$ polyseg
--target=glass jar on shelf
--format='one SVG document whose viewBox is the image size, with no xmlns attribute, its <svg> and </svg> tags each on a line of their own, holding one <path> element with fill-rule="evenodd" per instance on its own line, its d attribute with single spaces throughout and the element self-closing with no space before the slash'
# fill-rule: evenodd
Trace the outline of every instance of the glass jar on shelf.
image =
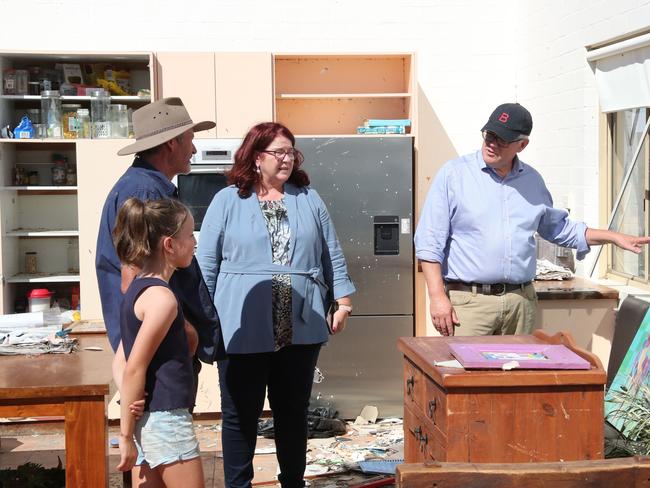
<svg viewBox="0 0 650 488">
<path fill-rule="evenodd" d="M 123 104 L 112 104 L 110 107 L 111 131 L 111 137 L 116 138 L 128 138 L 128 107 Z"/>
<path fill-rule="evenodd" d="M 52 160 L 54 164 L 51 169 L 52 173 L 52 184 L 58 186 L 66 184 L 66 169 L 67 159 L 65 156 L 58 154 L 52 154 Z"/>
<path fill-rule="evenodd" d="M 30 186 L 37 186 L 40 184 L 40 180 L 38 171 L 29 171 L 27 175 L 27 184 Z"/>
<path fill-rule="evenodd" d="M 72 163 L 68 163 L 66 166 L 66 185 L 72 186 L 76 186 L 77 182 L 76 166 Z"/>
<path fill-rule="evenodd" d="M 40 124 L 41 122 L 40 109 L 36 108 L 31 108 L 16 112 L 21 118 L 23 115 L 27 115 L 33 125 L 36 124 Z"/>
<path fill-rule="evenodd" d="M 23 69 L 15 69 L 16 89 L 16 95 L 28 95 L 28 88 L 29 74 L 27 70 Z"/>
<path fill-rule="evenodd" d="M 36 95 L 36 96 L 40 95 L 41 90 L 40 87 L 40 83 L 37 81 L 29 81 L 28 84 L 28 95 Z"/>
<path fill-rule="evenodd" d="M 111 123 L 109 118 L 110 94 L 106 91 L 102 89 L 93 89 L 91 90 L 87 90 L 90 96 L 91 106 L 91 116 L 92 138 L 111 138 Z"/>
<path fill-rule="evenodd" d="M 16 95 L 16 70 L 11 68 L 6 68 L 8 69 L 3 70 L 3 95 Z"/>
<path fill-rule="evenodd" d="M 45 127 L 48 138 L 61 138 L 61 113 L 62 109 L 61 104 L 61 99 L 58 91 L 53 90 L 42 91 L 41 100 L 41 120 Z"/>
<path fill-rule="evenodd" d="M 37 252 L 31 251 L 27 251 L 25 254 L 25 274 L 38 274 L 38 257 Z"/>
<path fill-rule="evenodd" d="M 13 186 L 23 186 L 27 185 L 28 180 L 27 179 L 27 174 L 23 167 L 17 165 L 14 167 L 13 178 Z"/>
<path fill-rule="evenodd" d="M 77 111 L 81 108 L 81 104 L 62 104 L 62 125 L 63 137 L 67 139 L 75 139 L 79 137 L 79 122 L 77 116 Z"/>
</svg>

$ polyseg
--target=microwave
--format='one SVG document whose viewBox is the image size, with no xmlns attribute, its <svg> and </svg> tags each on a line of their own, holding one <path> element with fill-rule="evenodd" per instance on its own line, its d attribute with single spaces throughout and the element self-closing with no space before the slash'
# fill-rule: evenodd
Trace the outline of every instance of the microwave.
<svg viewBox="0 0 650 488">
<path fill-rule="evenodd" d="M 192 212 L 195 222 L 195 237 L 199 240 L 199 232 L 208 207 L 216 193 L 228 186 L 226 173 L 230 170 L 234 161 L 234 154 L 241 144 L 241 139 L 193 139 L 196 151 L 191 160 L 191 168 L 189 173 L 177 175 L 173 180 L 178 189 L 178 197 Z"/>
</svg>

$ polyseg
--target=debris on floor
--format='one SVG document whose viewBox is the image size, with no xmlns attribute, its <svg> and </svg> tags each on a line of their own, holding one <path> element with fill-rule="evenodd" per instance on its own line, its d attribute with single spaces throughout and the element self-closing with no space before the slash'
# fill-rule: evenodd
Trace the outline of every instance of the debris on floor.
<svg viewBox="0 0 650 488">
<path fill-rule="evenodd" d="M 346 427 L 345 422 L 340 419 L 336 418 L 337 414 L 336 410 L 328 407 L 319 407 L 308 410 L 307 422 L 308 420 L 308 438 L 326 438 L 346 433 Z M 258 435 L 267 438 L 274 438 L 274 427 L 273 418 L 268 419 L 260 419 L 258 423 Z"/>
<path fill-rule="evenodd" d="M 358 418 L 363 418 L 366 423 L 375 418 L 373 410 L 366 407 L 355 422 L 348 422 L 346 434 L 332 438 L 324 439 L 312 439 L 308 440 L 307 469 L 306 476 L 322 476 L 361 470 L 360 462 L 367 461 L 389 461 L 393 469 L 386 474 L 394 474 L 394 467 L 403 460 L 403 425 L 401 419 L 389 418 L 376 423 L 357 424 Z"/>
</svg>

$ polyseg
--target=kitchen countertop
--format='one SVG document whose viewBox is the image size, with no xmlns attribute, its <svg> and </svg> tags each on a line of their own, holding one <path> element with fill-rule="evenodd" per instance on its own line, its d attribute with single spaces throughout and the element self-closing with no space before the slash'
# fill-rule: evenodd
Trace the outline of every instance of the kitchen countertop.
<svg viewBox="0 0 650 488">
<path fill-rule="evenodd" d="M 597 283 L 588 279 L 580 277 L 575 277 L 570 280 L 546 280 L 533 282 L 539 300 L 553 300 L 608 299 L 618 299 L 619 295 L 618 290 Z"/>
</svg>

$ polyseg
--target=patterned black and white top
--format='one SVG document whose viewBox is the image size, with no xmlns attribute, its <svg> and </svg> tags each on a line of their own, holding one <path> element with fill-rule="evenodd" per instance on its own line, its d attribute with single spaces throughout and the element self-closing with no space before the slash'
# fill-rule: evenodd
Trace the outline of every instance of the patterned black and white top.
<svg viewBox="0 0 650 488">
<path fill-rule="evenodd" d="M 289 274 L 277 274 L 272 276 L 272 303 L 273 325 L 276 351 L 292 343 L 292 294 L 291 279 Z M 286 205 L 284 199 L 268 201 L 260 201 L 260 207 L 266 222 L 271 242 L 273 263 L 280 265 L 289 265 L 290 231 Z"/>
</svg>

